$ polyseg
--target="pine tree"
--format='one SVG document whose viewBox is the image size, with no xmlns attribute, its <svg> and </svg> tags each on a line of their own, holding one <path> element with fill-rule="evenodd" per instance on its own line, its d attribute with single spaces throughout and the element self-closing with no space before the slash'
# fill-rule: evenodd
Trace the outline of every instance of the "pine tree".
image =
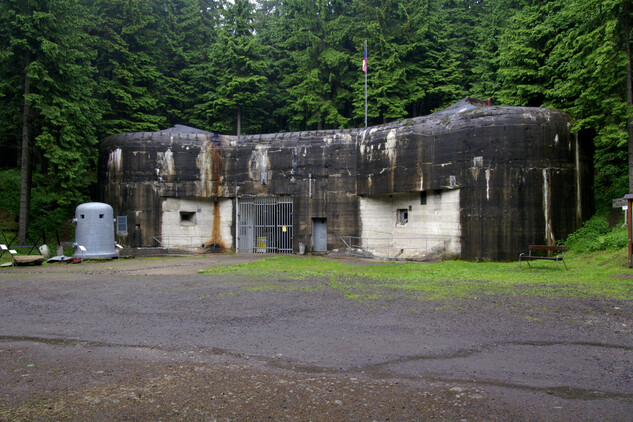
<svg viewBox="0 0 633 422">
<path fill-rule="evenodd" d="M 94 69 L 91 65 L 92 53 L 86 48 L 88 41 L 85 32 L 87 16 L 81 4 L 74 0 L 61 0 L 53 2 L 41 0 L 1 0 L 0 5 L 0 39 L 2 63 L 0 67 L 3 114 L 10 123 L 3 126 L 3 137 L 17 137 L 16 127 L 21 127 L 21 185 L 19 242 L 24 244 L 30 214 L 31 178 L 33 164 L 37 171 L 50 175 L 41 183 L 46 183 L 50 198 L 44 209 L 37 209 L 38 214 L 68 209 L 84 198 L 87 171 L 94 165 L 96 157 L 95 123 L 99 118 L 99 110 L 94 95 Z"/>
<path fill-rule="evenodd" d="M 204 80 L 204 75 L 198 75 L 197 71 L 208 64 L 208 48 L 215 40 L 215 34 L 218 18 L 218 2 L 209 0 L 160 0 L 153 3 L 159 39 L 151 53 L 160 76 L 161 83 L 156 86 L 158 103 L 157 112 L 168 119 L 168 125 L 181 124 L 192 124 L 195 119 L 193 108 L 201 95 L 197 79 L 201 76 Z"/>
<path fill-rule="evenodd" d="M 281 32 L 287 36 L 283 46 L 289 57 L 282 84 L 287 96 L 285 111 L 292 129 L 317 129 L 346 127 L 349 123 L 348 113 L 351 109 L 351 98 L 349 72 L 352 61 L 355 65 L 359 60 L 353 60 L 349 49 L 353 47 L 349 14 L 351 5 L 345 1 L 324 1 L 292 0 L 284 3 L 281 18 Z M 356 64 L 353 69 L 358 69 Z"/>
<path fill-rule="evenodd" d="M 574 130 L 591 130 L 596 134 L 594 141 L 596 147 L 595 158 L 597 192 L 601 202 L 606 202 L 627 192 L 628 181 L 626 145 L 630 143 L 626 120 L 630 115 L 630 106 L 627 99 L 627 79 L 630 84 L 630 77 L 627 73 L 627 64 L 631 64 L 625 46 L 629 34 L 625 30 L 626 19 L 631 19 L 624 13 L 627 0 L 600 1 L 588 0 L 584 2 L 566 3 L 564 8 L 552 18 L 552 26 L 557 27 L 557 35 L 550 53 L 545 61 L 542 72 L 549 85 L 546 91 L 546 104 L 566 110 L 575 117 Z"/>
<path fill-rule="evenodd" d="M 91 12 L 96 17 L 92 32 L 97 41 L 94 47 L 98 55 L 96 63 L 99 73 L 98 77 L 99 95 L 106 106 L 99 132 L 101 136 L 126 132 L 154 131 L 165 125 L 167 119 L 161 112 L 159 87 L 164 81 L 163 75 L 158 71 L 154 51 L 158 48 L 157 43 L 160 38 L 157 30 L 156 17 L 148 0 L 131 1 L 125 0 L 95 0 Z"/>
<path fill-rule="evenodd" d="M 431 0 L 429 4 L 429 13 L 428 50 L 424 56 L 423 68 L 428 80 L 429 86 L 426 91 L 421 111 L 426 114 L 447 106 L 465 96 L 468 79 L 465 75 L 465 59 L 462 55 L 464 49 L 460 44 L 460 31 L 469 32 L 467 28 L 459 29 L 459 23 L 452 21 L 453 15 L 461 13 L 460 5 L 451 0 Z"/>
<path fill-rule="evenodd" d="M 410 115 L 411 111 L 426 94 L 431 82 L 424 70 L 425 59 L 428 55 L 428 41 L 427 37 L 429 8 L 427 0 L 414 0 L 403 2 L 383 2 L 371 0 L 364 0 L 357 3 L 361 18 L 357 21 L 359 37 L 355 40 L 360 48 L 363 37 L 367 39 L 369 52 L 368 89 L 368 116 L 370 124 L 381 123 L 401 119 Z M 358 118 L 364 115 L 364 75 L 356 70 L 357 79 L 354 88 L 354 116 Z M 360 64 L 362 50 L 356 54 L 356 63 Z"/>
<path fill-rule="evenodd" d="M 474 39 L 473 56 L 469 64 L 472 75 L 472 81 L 469 94 L 477 98 L 486 98 L 491 97 L 496 98 L 500 85 L 497 76 L 499 65 L 499 52 L 501 41 L 500 39 L 506 28 L 511 17 L 521 5 L 517 0 L 498 0 L 493 2 L 485 1 L 479 3 L 476 17 Z"/>
<path fill-rule="evenodd" d="M 199 29 L 198 38 L 195 43 L 192 43 L 191 50 L 183 52 L 187 63 L 181 74 L 181 78 L 183 85 L 183 93 L 186 98 L 185 107 L 182 111 L 183 121 L 188 122 L 196 127 L 207 130 L 224 129 L 215 123 L 210 102 L 213 99 L 219 85 L 219 69 L 216 67 L 218 63 L 214 56 L 214 50 L 217 43 L 222 21 L 222 12 L 226 6 L 226 1 L 199 0 L 200 22 L 196 25 Z"/>
<path fill-rule="evenodd" d="M 233 3 L 227 3 L 221 11 L 222 15 L 221 28 L 214 43 L 209 51 L 210 82 L 201 97 L 201 102 L 195 107 L 198 115 L 207 127 L 212 125 L 215 129 L 239 134 L 258 132 L 262 122 L 257 118 L 263 114 L 262 110 L 266 96 L 267 66 L 262 48 L 254 34 L 253 28 L 254 6 L 247 0 L 237 0 Z"/>
<path fill-rule="evenodd" d="M 501 85 L 497 95 L 503 104 L 517 105 L 540 106 L 545 103 L 547 86 L 549 82 L 543 73 L 545 62 L 554 45 L 556 35 L 558 30 L 552 22 L 566 2 L 558 0 L 551 1 L 542 0 L 536 1 L 520 10 L 510 19 L 509 23 L 501 37 L 500 44 L 498 78 Z"/>
<path fill-rule="evenodd" d="M 268 67 L 267 76 L 267 94 L 265 112 L 260 118 L 263 134 L 288 130 L 288 117 L 284 112 L 286 97 L 285 91 L 282 86 L 283 79 L 291 67 L 290 56 L 283 46 L 289 35 L 283 31 L 282 19 L 285 3 L 281 0 L 263 0 L 257 2 L 258 6 L 255 10 L 254 23 L 255 34 L 263 48 L 263 53 Z"/>
</svg>

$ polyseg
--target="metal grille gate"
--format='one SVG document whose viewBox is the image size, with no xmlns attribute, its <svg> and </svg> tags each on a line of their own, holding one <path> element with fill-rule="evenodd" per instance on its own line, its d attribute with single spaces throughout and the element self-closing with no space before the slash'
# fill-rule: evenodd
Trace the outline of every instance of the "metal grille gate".
<svg viewBox="0 0 633 422">
<path fill-rule="evenodd" d="M 240 197 L 238 211 L 238 225 L 239 229 L 238 240 L 238 252 L 245 253 L 274 253 L 287 254 L 293 252 L 293 201 L 291 197 Z"/>
</svg>

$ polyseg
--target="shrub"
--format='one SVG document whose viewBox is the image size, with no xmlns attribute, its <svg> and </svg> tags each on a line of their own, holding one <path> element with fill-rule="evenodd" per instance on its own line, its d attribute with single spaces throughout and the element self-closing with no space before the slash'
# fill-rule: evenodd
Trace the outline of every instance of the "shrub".
<svg viewBox="0 0 633 422">
<path fill-rule="evenodd" d="M 17 217 L 19 213 L 20 178 L 18 170 L 13 169 L 9 170 L 0 170 L 0 230 L 17 230 Z"/>
<path fill-rule="evenodd" d="M 627 246 L 628 236 L 628 230 L 625 228 L 615 228 L 611 231 L 606 217 L 596 215 L 584 223 L 582 227 L 575 232 L 569 235 L 564 244 L 569 250 L 577 252 L 589 252 L 605 250 L 620 249 Z"/>
<path fill-rule="evenodd" d="M 48 176 L 34 172 L 32 182 L 29 236 L 34 239 L 39 237 L 43 231 L 50 233 L 60 230 L 74 214 L 74 206 L 59 206 L 57 195 L 51 191 L 47 183 Z M 16 231 L 18 227 L 18 221 L 20 202 L 20 176 L 19 169 L 0 170 L 0 231 Z"/>
</svg>

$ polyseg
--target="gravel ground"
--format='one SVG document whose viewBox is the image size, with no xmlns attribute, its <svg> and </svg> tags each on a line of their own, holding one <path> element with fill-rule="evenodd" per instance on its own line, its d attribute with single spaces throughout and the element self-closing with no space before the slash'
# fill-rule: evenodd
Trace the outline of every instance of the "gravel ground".
<svg viewBox="0 0 633 422">
<path fill-rule="evenodd" d="M 245 262 L 262 256 L 242 255 L 211 255 L 191 257 L 145 258 L 0 270 L 0 420 L 263 420 L 334 421 L 346 420 L 565 421 L 631 421 L 633 413 L 633 302 L 571 298 L 566 300 L 519 296 L 474 297 L 452 303 L 416 301 L 404 296 L 369 302 L 348 299 L 325 280 L 302 281 L 309 289 L 268 290 L 270 281 L 256 274 L 246 277 L 198 274 L 198 270 L 220 264 Z M 297 281 L 277 280 L 295 286 Z M 360 266 L 368 261 L 350 260 Z"/>
</svg>

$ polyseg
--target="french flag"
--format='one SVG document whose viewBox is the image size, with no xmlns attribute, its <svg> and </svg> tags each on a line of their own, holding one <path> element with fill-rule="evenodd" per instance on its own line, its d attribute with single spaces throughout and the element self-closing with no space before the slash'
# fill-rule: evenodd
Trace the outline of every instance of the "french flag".
<svg viewBox="0 0 633 422">
<path fill-rule="evenodd" d="M 367 50 L 367 46 L 366 42 L 364 46 L 363 63 L 362 68 L 364 73 L 367 73 L 368 71 L 368 63 Z"/>
</svg>

